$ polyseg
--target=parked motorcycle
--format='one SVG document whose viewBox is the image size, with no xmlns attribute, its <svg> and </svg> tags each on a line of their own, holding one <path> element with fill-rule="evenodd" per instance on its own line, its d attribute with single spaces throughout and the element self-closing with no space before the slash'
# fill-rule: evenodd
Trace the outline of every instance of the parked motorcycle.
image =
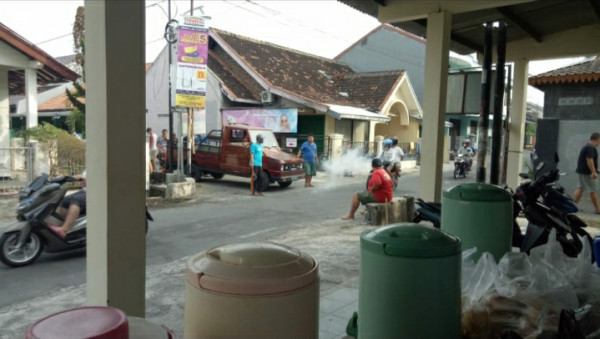
<svg viewBox="0 0 600 339">
<path fill-rule="evenodd" d="M 469 161 L 468 157 L 462 154 L 457 154 L 454 163 L 455 167 L 454 172 L 454 179 L 458 179 L 459 176 L 466 178 L 467 173 L 470 171 Z"/>
<path fill-rule="evenodd" d="M 412 222 L 417 223 L 424 221 L 428 221 L 432 223 L 434 227 L 440 229 L 441 225 L 441 203 L 426 202 L 418 197 L 415 201 L 416 207 L 415 211 L 415 215 Z"/>
<path fill-rule="evenodd" d="M 580 237 L 588 240 L 592 246 L 593 238 L 585 231 L 586 223 L 574 214 L 578 210 L 571 197 L 564 193 L 564 189 L 557 182 L 560 176 L 559 170 L 555 169 L 540 175 L 545 163 L 541 162 L 537 166 L 535 180 L 525 181 L 512 193 L 513 205 L 513 230 L 512 247 L 518 247 L 523 252 L 529 253 L 532 248 L 546 243 L 551 229 L 555 228 L 557 232 L 557 239 L 561 245 L 565 254 L 575 258 L 581 251 L 583 247 Z M 421 199 L 416 199 L 416 214 L 412 222 L 430 221 L 436 228 L 440 228 L 441 216 L 441 204 L 426 202 Z M 517 222 L 518 215 L 524 215 L 529 222 L 524 236 Z M 524 179 L 529 179 L 529 175 L 521 172 L 520 177 Z M 554 162 L 559 163 L 557 155 Z"/>
<path fill-rule="evenodd" d="M 585 231 L 586 223 L 574 214 L 578 209 L 571 198 L 557 182 L 560 176 L 558 169 L 553 169 L 542 174 L 538 174 L 544 167 L 544 163 L 540 162 L 536 169 L 535 179 L 523 182 L 515 191 L 513 195 L 513 214 L 515 218 L 513 225 L 513 244 L 519 246 L 522 252 L 529 253 L 531 249 L 547 242 L 549 233 L 553 227 L 557 232 L 557 239 L 561 245 L 565 254 L 572 257 L 576 257 L 584 246 L 579 237 L 586 239 L 592 246 L 593 238 Z M 524 236 L 516 223 L 516 217 L 523 212 L 528 221 L 528 225 Z M 520 176 L 525 179 L 529 178 L 528 174 L 522 172 Z M 558 156 L 555 156 L 555 164 L 559 162 Z"/>
<path fill-rule="evenodd" d="M 0 261 L 9 266 L 18 267 L 31 264 L 40 256 L 43 251 L 50 253 L 61 252 L 86 247 L 86 234 L 87 218 L 85 214 L 80 215 L 75 222 L 71 230 L 64 239 L 51 230 L 48 226 L 61 224 L 64 220 L 55 212 L 68 190 L 62 185 L 76 180 L 69 176 L 59 176 L 52 179 L 46 174 L 42 174 L 19 192 L 19 203 L 17 209 L 17 216 L 18 222 L 7 227 L 0 238 Z M 146 233 L 148 229 L 148 220 L 153 221 L 152 217 L 146 208 Z"/>
</svg>

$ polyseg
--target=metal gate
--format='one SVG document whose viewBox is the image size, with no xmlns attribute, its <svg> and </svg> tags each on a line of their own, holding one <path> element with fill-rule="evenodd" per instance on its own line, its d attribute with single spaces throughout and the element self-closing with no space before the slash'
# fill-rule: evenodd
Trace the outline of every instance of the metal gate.
<svg viewBox="0 0 600 339">
<path fill-rule="evenodd" d="M 34 158 L 32 147 L 28 146 L 29 147 L 4 147 L 0 148 L 0 197 L 11 197 L 33 180 L 34 174 L 33 158 Z"/>
</svg>

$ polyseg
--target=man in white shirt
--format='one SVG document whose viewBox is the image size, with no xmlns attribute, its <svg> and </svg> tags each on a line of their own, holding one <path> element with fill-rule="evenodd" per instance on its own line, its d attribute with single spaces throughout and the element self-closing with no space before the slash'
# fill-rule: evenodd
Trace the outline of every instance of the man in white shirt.
<svg viewBox="0 0 600 339">
<path fill-rule="evenodd" d="M 152 128 L 148 127 L 147 130 L 147 136 L 146 136 L 149 149 L 150 163 L 150 171 L 153 172 L 155 171 L 155 162 L 157 154 L 157 148 L 156 144 L 158 140 L 157 136 L 152 130 Z"/>
</svg>

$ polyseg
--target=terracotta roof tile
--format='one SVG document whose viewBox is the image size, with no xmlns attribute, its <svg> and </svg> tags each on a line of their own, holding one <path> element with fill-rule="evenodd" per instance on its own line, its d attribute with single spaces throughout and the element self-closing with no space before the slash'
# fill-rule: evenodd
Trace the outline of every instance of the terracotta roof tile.
<svg viewBox="0 0 600 339">
<path fill-rule="evenodd" d="M 38 106 L 38 111 L 69 111 L 73 109 L 73 105 L 71 103 L 68 99 L 66 93 L 62 93 L 62 94 L 39 105 Z M 85 103 L 85 98 L 78 98 L 79 102 Z"/>
<path fill-rule="evenodd" d="M 274 87 L 286 92 L 299 96 L 317 103 L 327 103 L 343 105 L 353 105 L 352 101 L 339 94 L 339 84 L 327 78 L 336 75 L 354 73 L 348 66 L 328 59 L 293 50 L 272 44 L 251 39 L 213 28 L 213 31 L 252 71 L 258 74 L 267 87 Z"/>
<path fill-rule="evenodd" d="M 586 82 L 595 82 L 600 81 L 600 57 L 596 57 L 595 59 L 569 66 L 557 69 L 544 73 L 535 76 L 529 77 L 529 84 L 537 87 L 552 84 Z"/>
<path fill-rule="evenodd" d="M 261 85 L 256 82 L 232 57 L 223 50 L 220 46 L 217 45 L 209 50 L 208 65 L 209 68 L 221 81 L 230 95 L 237 99 L 242 99 L 260 101 L 260 93 L 263 89 Z"/>
<path fill-rule="evenodd" d="M 396 85 L 402 78 L 405 72 L 401 69 L 396 71 L 369 72 L 349 74 L 344 77 L 340 83 L 340 92 L 348 93 L 348 98 L 356 105 L 372 110 L 379 111 L 388 99 Z"/>
</svg>

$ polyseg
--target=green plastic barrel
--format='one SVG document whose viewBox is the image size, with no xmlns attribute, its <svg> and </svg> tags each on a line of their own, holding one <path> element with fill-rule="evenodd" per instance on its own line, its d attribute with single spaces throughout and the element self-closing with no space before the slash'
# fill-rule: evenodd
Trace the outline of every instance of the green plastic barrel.
<svg viewBox="0 0 600 339">
<path fill-rule="evenodd" d="M 391 339 L 404 338 L 437 339 L 442 338 L 449 339 L 460 338 L 461 304 L 461 243 L 459 239 L 439 230 L 416 224 L 405 223 L 392 225 L 361 233 L 358 321 L 358 339 L 365 339 Z"/>
<path fill-rule="evenodd" d="M 468 183 L 453 187 L 443 192 L 442 203 L 441 226 L 443 230 L 460 238 L 462 242 L 462 249 L 477 247 L 476 259 L 484 252 L 490 252 L 498 262 L 503 255 L 511 250 L 513 213 L 511 194 L 498 186 L 482 183 Z"/>
</svg>

